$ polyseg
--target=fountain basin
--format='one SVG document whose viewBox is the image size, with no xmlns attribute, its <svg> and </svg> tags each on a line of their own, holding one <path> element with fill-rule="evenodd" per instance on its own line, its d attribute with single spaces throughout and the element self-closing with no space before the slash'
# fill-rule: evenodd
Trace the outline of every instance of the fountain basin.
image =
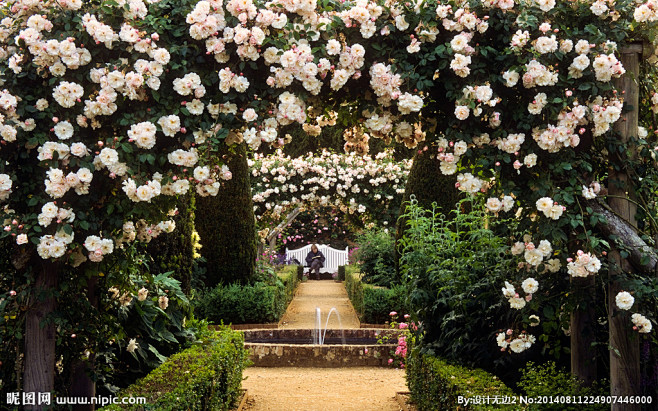
<svg viewBox="0 0 658 411">
<path fill-rule="evenodd" d="M 397 336 L 396 330 L 384 329 L 327 329 L 325 339 L 325 344 L 321 345 L 313 344 L 313 330 L 305 329 L 272 329 L 268 330 L 244 330 L 245 340 L 245 345 L 255 366 L 264 367 L 318 367 L 322 368 L 343 367 L 388 366 L 388 360 L 396 348 Z M 390 336 L 386 344 L 377 344 L 377 336 Z M 342 344 L 343 336 L 346 344 Z"/>
</svg>

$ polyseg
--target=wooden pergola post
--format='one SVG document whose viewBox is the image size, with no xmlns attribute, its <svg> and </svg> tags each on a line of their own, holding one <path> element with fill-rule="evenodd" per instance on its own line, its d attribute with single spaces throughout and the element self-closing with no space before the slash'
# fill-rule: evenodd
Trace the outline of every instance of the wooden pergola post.
<svg viewBox="0 0 658 411">
<path fill-rule="evenodd" d="M 572 292 L 584 298 L 579 303 L 575 311 L 571 312 L 570 323 L 571 373 L 584 382 L 587 387 L 597 380 L 596 355 L 596 351 L 592 349 L 592 343 L 595 342 L 596 324 L 594 305 L 596 298 L 595 278 L 592 275 L 584 278 L 571 278 L 571 282 Z"/>
<path fill-rule="evenodd" d="M 633 396 L 640 395 L 640 354 L 639 337 L 633 329 L 628 316 L 617 308 L 615 298 L 621 287 L 617 281 L 617 274 L 634 270 L 629 261 L 622 258 L 618 249 L 612 248 L 610 255 L 610 262 L 613 268 L 609 271 L 608 297 L 609 317 L 609 348 L 611 396 Z M 621 62 L 627 73 L 615 82 L 616 89 L 623 90 L 624 107 L 632 107 L 631 111 L 624 112 L 614 128 L 620 135 L 620 144 L 625 146 L 629 144 L 631 139 L 638 136 L 639 107 L 639 65 L 643 52 L 643 44 L 632 44 L 620 50 Z M 634 197 L 635 191 L 630 178 L 624 170 L 623 160 L 610 150 L 609 194 L 608 203 L 611 209 L 633 227 L 637 227 L 636 218 L 637 206 L 630 200 Z M 613 404 L 611 410 L 639 410 L 641 405 L 631 404 Z"/>
</svg>

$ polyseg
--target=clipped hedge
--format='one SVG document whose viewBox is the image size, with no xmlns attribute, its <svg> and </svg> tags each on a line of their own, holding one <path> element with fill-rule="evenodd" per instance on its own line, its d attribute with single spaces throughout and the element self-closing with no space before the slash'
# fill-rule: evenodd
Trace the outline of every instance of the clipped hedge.
<svg viewBox="0 0 658 411">
<path fill-rule="evenodd" d="M 402 314 L 407 312 L 405 301 L 405 293 L 402 287 L 387 288 L 364 284 L 361 280 L 361 275 L 355 267 L 347 266 L 345 270 L 345 285 L 347 293 L 357 314 L 362 322 L 370 324 L 382 324 L 386 322 L 390 319 L 389 315 L 392 310 Z"/>
<path fill-rule="evenodd" d="M 493 375 L 481 369 L 473 369 L 449 364 L 442 359 L 422 353 L 416 348 L 412 350 L 407 358 L 406 371 L 406 378 L 412 401 L 420 411 L 429 410 L 447 410 L 451 409 L 470 410 L 512 410 L 517 409 L 518 405 L 493 404 L 495 396 L 501 400 L 506 397 L 511 398 L 518 398 L 514 392 Z M 460 397 L 474 401 L 478 398 L 489 397 L 491 402 L 487 404 L 471 403 L 467 405 L 458 401 Z"/>
<path fill-rule="evenodd" d="M 349 298 L 356 312 L 360 315 L 363 309 L 363 284 L 360 279 L 360 274 L 357 267 L 353 266 L 346 266 L 345 269 L 345 279 L 344 283 Z"/>
<path fill-rule="evenodd" d="M 344 265 L 342 266 L 338 266 L 337 274 L 337 278 L 335 278 L 339 281 L 345 281 L 345 267 Z"/>
<path fill-rule="evenodd" d="M 294 265 L 290 265 L 288 266 L 284 266 L 278 273 L 279 278 L 283 281 L 284 285 L 286 300 L 285 298 L 286 307 L 292 300 L 294 296 L 295 291 L 298 285 L 301 281 L 301 278 L 298 274 L 298 266 Z"/>
<path fill-rule="evenodd" d="M 283 269 L 279 277 L 279 281 L 272 285 L 260 282 L 247 285 L 236 284 L 224 285 L 219 285 L 212 289 L 205 292 L 195 303 L 195 315 L 200 318 L 204 318 L 216 324 L 253 324 L 278 322 L 292 299 L 298 282 L 296 268 Z"/>
<path fill-rule="evenodd" d="M 145 377 L 119 393 L 119 397 L 146 397 L 147 405 L 112 405 L 101 409 L 106 411 L 115 410 L 160 410 L 164 411 L 191 410 L 228 410 L 234 408 L 240 395 L 243 370 L 249 365 L 248 352 L 244 348 L 244 338 L 242 333 L 231 330 L 227 327 L 220 327 L 216 334 L 204 344 L 195 346 L 172 356 L 168 360 Z"/>
</svg>

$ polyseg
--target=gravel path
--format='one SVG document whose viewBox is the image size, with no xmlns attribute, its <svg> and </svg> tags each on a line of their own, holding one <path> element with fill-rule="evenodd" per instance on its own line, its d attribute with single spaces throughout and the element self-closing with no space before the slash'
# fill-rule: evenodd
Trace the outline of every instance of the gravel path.
<svg viewBox="0 0 658 411">
<path fill-rule="evenodd" d="M 248 378 L 242 382 L 248 396 L 246 410 L 255 411 L 397 411 L 401 409 L 395 399 L 396 392 L 407 390 L 404 370 L 388 368 L 262 368 L 252 367 L 245 370 L 244 375 Z"/>
<path fill-rule="evenodd" d="M 327 315 L 332 308 L 336 308 L 340 317 L 340 323 L 335 313 L 329 317 L 328 328 L 342 328 L 347 329 L 360 327 L 360 322 L 348 298 L 344 285 L 331 280 L 310 280 L 299 285 L 295 296 L 279 324 L 279 328 L 306 329 L 315 329 L 316 307 L 321 308 L 321 320 L 323 329 L 327 320 Z"/>
</svg>

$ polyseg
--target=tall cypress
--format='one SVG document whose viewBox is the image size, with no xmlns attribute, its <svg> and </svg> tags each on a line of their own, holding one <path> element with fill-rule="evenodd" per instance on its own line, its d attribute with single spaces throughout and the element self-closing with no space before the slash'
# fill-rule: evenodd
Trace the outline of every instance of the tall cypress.
<svg viewBox="0 0 658 411">
<path fill-rule="evenodd" d="M 218 195 L 214 197 L 196 197 L 195 227 L 200 237 L 201 248 L 200 253 L 206 260 L 207 269 L 205 283 L 209 288 L 221 283 L 249 283 L 254 277 L 257 252 L 256 232 L 247 156 L 246 145 L 244 143 L 223 149 L 219 154 L 226 163 L 232 174 L 232 179 L 223 182 Z"/>
</svg>

